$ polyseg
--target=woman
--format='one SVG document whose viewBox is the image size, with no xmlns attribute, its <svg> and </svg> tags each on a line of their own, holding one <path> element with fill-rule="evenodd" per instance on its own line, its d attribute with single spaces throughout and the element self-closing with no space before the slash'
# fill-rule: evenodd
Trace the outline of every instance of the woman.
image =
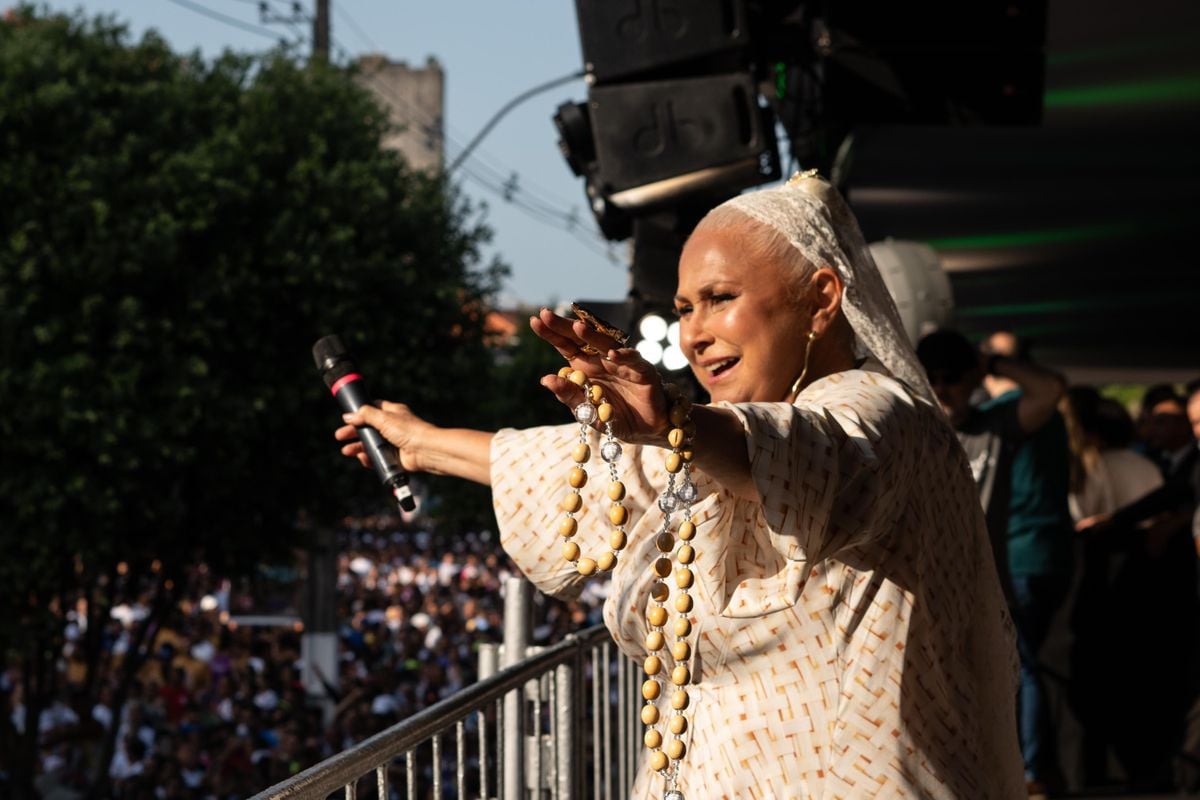
<svg viewBox="0 0 1200 800">
<path fill-rule="evenodd" d="M 686 798 L 1013 798 L 1025 796 L 1014 718 L 1015 658 L 1007 617 L 972 479 L 959 444 L 938 409 L 853 217 L 837 193 L 823 180 L 802 174 L 782 187 L 737 197 L 712 211 L 694 231 L 680 258 L 677 304 L 681 347 L 713 403 L 693 408 L 696 529 L 692 621 L 690 740 L 674 783 L 643 767 L 630 796 L 648 799 L 676 787 Z M 559 555 L 555 532 L 568 452 L 578 440 L 577 425 L 489 433 L 435 429 L 400 405 L 348 416 L 347 422 L 377 426 L 399 449 L 405 467 L 461 475 L 492 485 L 502 542 L 519 567 L 542 590 L 559 596 L 578 592 L 585 579 Z M 647 610 L 662 514 L 655 500 L 667 480 L 668 401 L 654 368 L 604 334 L 543 310 L 530 326 L 603 392 L 614 407 L 613 432 L 626 445 L 619 464 L 633 521 L 605 609 L 606 624 L 624 653 L 647 657 Z M 604 550 L 608 535 L 602 485 L 587 485 L 576 539 L 585 551 Z M 580 386 L 557 375 L 541 382 L 571 409 L 585 398 Z M 346 426 L 336 436 L 350 441 L 354 428 Z M 353 442 L 342 450 L 363 458 Z"/>
<path fill-rule="evenodd" d="M 1076 522 L 1100 515 L 1108 515 L 1162 486 L 1162 475 L 1155 463 L 1133 450 L 1134 424 L 1123 407 L 1115 401 L 1101 396 L 1093 387 L 1079 386 L 1069 389 L 1063 408 L 1068 425 L 1071 453 L 1071 466 L 1069 503 L 1072 516 Z"/>
</svg>

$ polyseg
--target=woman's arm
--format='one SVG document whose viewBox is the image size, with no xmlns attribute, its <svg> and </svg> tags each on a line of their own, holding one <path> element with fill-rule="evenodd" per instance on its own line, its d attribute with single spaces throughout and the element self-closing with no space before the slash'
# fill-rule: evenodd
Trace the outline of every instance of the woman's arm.
<svg viewBox="0 0 1200 800">
<path fill-rule="evenodd" d="M 415 415 L 406 405 L 384 402 L 381 407 L 363 406 L 357 412 L 343 415 L 346 425 L 335 430 L 335 438 L 346 443 L 341 450 L 344 455 L 357 458 L 366 467 L 371 466 L 357 435 L 356 426 L 370 425 L 397 448 L 401 465 L 407 471 L 448 475 L 471 480 L 484 485 L 490 485 L 490 450 L 493 433 L 479 430 L 440 428 Z"/>
<path fill-rule="evenodd" d="M 752 475 L 746 440 L 746 434 L 741 422 L 735 414 L 727 409 L 709 406 L 693 406 L 692 419 L 696 426 L 694 465 L 736 496 L 756 502 L 761 502 L 760 494 Z"/>
</svg>

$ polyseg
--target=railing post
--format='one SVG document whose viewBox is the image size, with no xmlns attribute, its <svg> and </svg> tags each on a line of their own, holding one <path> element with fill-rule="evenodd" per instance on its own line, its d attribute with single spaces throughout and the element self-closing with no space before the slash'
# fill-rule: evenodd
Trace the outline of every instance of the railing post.
<svg viewBox="0 0 1200 800">
<path fill-rule="evenodd" d="M 503 767 L 503 800 L 525 800 L 524 751 L 524 705 L 523 692 L 519 689 L 507 693 L 504 700 Z M 522 577 L 508 578 L 505 585 L 504 620 L 504 647 L 501 659 L 501 667 L 513 666 L 525 658 L 530 639 L 529 623 L 531 603 L 531 584 Z"/>
<path fill-rule="evenodd" d="M 557 800 L 575 800 L 583 796 L 582 781 L 584 762 L 582 756 L 582 737 L 579 732 L 583 723 L 583 697 L 584 685 L 582 677 L 581 660 L 582 648 L 576 639 L 577 651 L 571 662 L 560 665 L 555 669 L 556 693 L 556 706 L 554 711 L 557 765 Z"/>
</svg>

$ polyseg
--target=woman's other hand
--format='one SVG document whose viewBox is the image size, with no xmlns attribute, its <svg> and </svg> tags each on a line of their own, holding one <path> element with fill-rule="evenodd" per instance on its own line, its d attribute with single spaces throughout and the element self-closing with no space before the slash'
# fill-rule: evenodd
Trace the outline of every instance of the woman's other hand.
<svg viewBox="0 0 1200 800">
<path fill-rule="evenodd" d="M 620 440 L 631 443 L 664 446 L 669 428 L 668 404 L 659 373 L 634 348 L 619 348 L 613 339 L 578 320 L 569 320 L 543 308 L 538 315 L 530 318 L 530 325 L 535 334 L 549 343 L 566 359 L 571 368 L 581 371 L 591 383 L 602 386 L 606 401 L 613 406 L 613 433 Z M 556 374 L 543 377 L 540 383 L 552 392 L 568 409 L 573 409 L 584 400 L 583 388 Z M 594 354 L 583 351 L 586 344 L 598 352 Z"/>
<path fill-rule="evenodd" d="M 417 416 L 404 404 L 383 402 L 380 407 L 363 406 L 356 412 L 344 414 L 343 419 L 347 424 L 337 429 L 334 435 L 338 441 L 347 442 L 341 449 L 343 455 L 357 458 L 364 467 L 370 468 L 371 464 L 359 439 L 357 426 L 369 426 L 374 428 L 389 442 L 397 448 L 401 465 L 407 472 L 423 471 L 418 456 L 422 449 L 420 442 L 423 435 L 436 430 L 436 427 Z"/>
</svg>

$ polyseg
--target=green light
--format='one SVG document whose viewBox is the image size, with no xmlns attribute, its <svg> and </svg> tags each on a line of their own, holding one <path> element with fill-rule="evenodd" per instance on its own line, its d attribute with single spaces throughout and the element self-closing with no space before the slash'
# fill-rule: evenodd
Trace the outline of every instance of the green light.
<svg viewBox="0 0 1200 800">
<path fill-rule="evenodd" d="M 958 317 L 1002 317 L 1020 315 L 1047 315 L 1087 311 L 1102 311 L 1118 309 L 1168 307 L 1177 302 L 1177 296 L 1167 293 L 1156 294 L 1086 297 L 1078 297 L 1068 300 L 1063 300 L 964 307 L 957 308 L 955 312 Z"/>
<path fill-rule="evenodd" d="M 1147 223 L 1126 222 L 1126 223 L 1087 225 L 1068 228 L 987 234 L 927 239 L 926 243 L 935 250 L 952 250 L 998 248 L 1078 242 L 1121 237 L 1156 227 Z"/>
<path fill-rule="evenodd" d="M 1194 47 L 1200 32 L 1188 32 L 1190 33 L 1131 41 L 1103 47 L 1087 48 L 1057 52 L 1051 51 L 1047 53 L 1046 60 L 1047 66 L 1056 67 L 1099 62 L 1113 62 L 1128 58 L 1135 59 L 1148 55 L 1160 56 L 1164 53 L 1179 50 L 1191 51 Z"/>
<path fill-rule="evenodd" d="M 1071 89 L 1046 90 L 1043 100 L 1045 108 L 1070 108 L 1124 105 L 1139 105 L 1155 103 L 1171 103 L 1200 100 L 1200 75 L 1152 80 L 1129 82 Z"/>
<path fill-rule="evenodd" d="M 787 91 L 787 70 L 784 62 L 776 62 L 774 66 L 775 76 L 775 83 L 776 97 L 780 99 L 786 97 Z"/>
</svg>

